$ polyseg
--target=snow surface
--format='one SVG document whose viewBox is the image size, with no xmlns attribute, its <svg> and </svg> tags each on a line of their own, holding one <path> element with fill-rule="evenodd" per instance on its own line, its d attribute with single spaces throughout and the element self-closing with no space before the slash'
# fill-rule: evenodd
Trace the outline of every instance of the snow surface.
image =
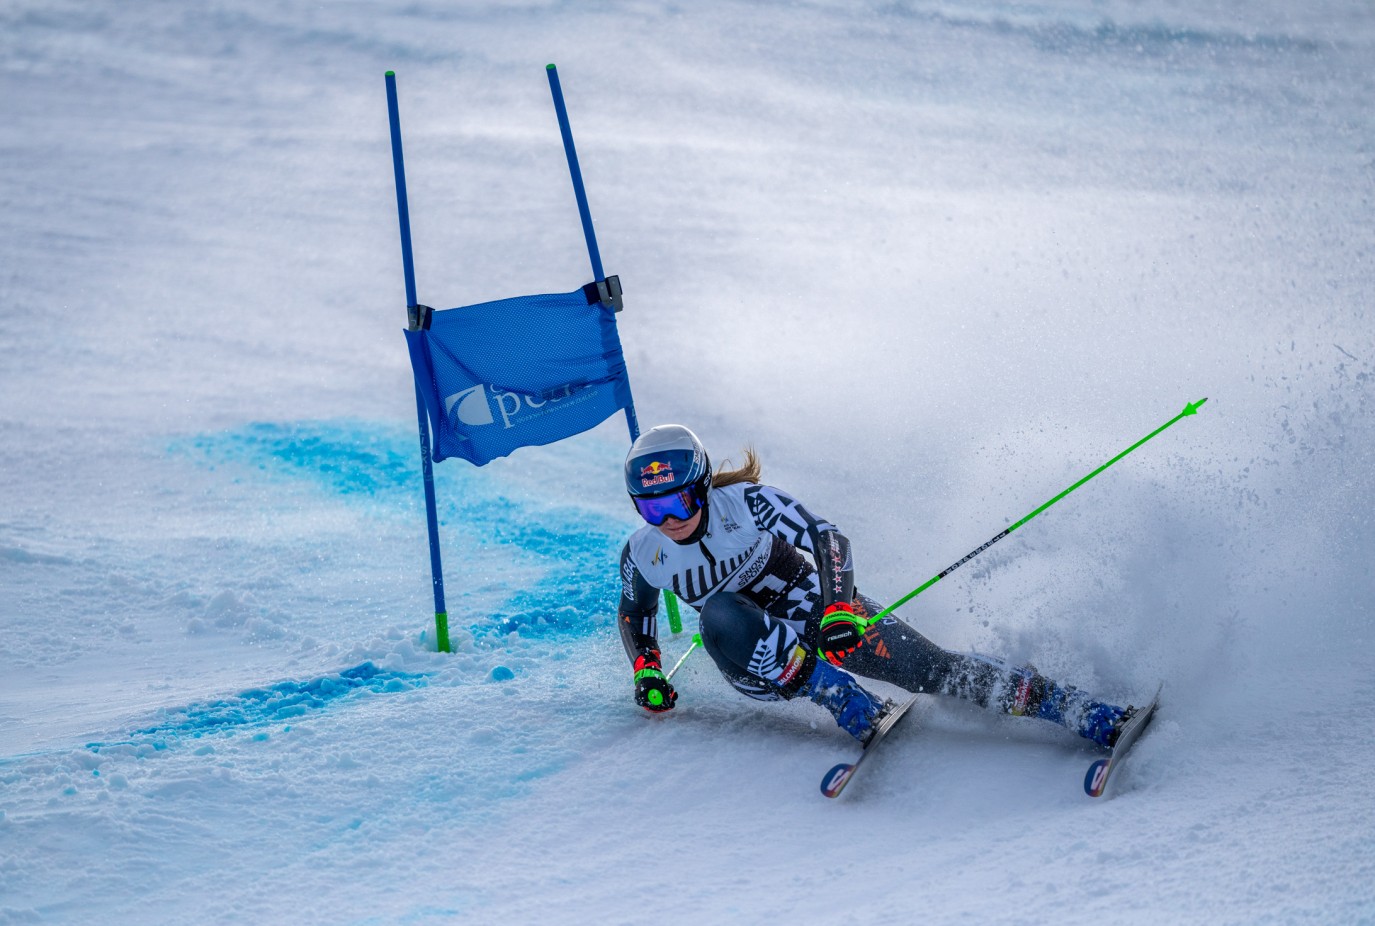
<svg viewBox="0 0 1375 926">
<path fill-rule="evenodd" d="M 1369 3 L 902 0 L 883 2 L 330 3 L 6 0 L 0 21 L 0 923 L 1375 923 L 1373 384 L 1375 373 L 1375 12 Z M 854 747 L 812 704 L 758 705 L 734 694 L 700 655 L 682 670 L 680 709 L 655 719 L 634 708 L 613 618 L 616 551 L 635 521 L 618 488 L 624 421 L 481 468 L 438 466 L 454 655 L 435 654 L 382 72 L 398 72 L 421 300 L 440 307 L 579 286 L 590 277 L 543 69 L 559 63 L 606 265 L 627 288 L 621 327 L 642 422 L 685 421 L 723 458 L 753 442 L 767 474 L 848 531 L 865 592 L 892 601 L 1202 396 L 1208 404 L 899 612 L 943 646 L 1004 654 L 1110 698 L 1139 701 L 1165 680 L 1166 704 L 1109 802 L 1086 799 L 1080 781 L 1093 754 L 1058 729 L 928 700 L 839 802 L 820 797 L 819 777 Z"/>
</svg>

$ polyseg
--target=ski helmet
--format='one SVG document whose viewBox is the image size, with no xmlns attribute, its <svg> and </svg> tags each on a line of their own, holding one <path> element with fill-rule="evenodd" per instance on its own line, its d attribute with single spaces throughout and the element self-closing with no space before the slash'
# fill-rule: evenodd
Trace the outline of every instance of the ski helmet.
<svg viewBox="0 0 1375 926">
<path fill-rule="evenodd" d="M 686 521 L 705 505 L 711 480 L 711 465 L 705 449 L 694 433 L 682 425 L 670 424 L 657 426 L 642 434 L 632 445 L 626 457 L 625 476 L 627 490 L 641 516 L 651 525 L 660 526 L 670 516 Z"/>
</svg>

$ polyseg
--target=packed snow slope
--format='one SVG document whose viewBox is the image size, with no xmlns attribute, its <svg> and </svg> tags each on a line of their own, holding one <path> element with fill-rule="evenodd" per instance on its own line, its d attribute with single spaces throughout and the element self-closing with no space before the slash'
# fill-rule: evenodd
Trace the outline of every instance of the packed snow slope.
<svg viewBox="0 0 1375 926">
<path fill-rule="evenodd" d="M 1375 13 L 1368 2 L 856 2 L 336 3 L 8 0 L 0 20 L 0 923 L 1268 923 L 1375 923 L 1375 657 L 1372 653 L 1375 323 Z M 624 421 L 476 469 L 455 460 L 437 468 L 455 654 L 435 653 L 383 73 L 398 72 L 420 300 L 439 307 L 577 287 L 591 278 L 543 68 L 558 62 L 605 260 L 627 290 L 621 328 L 642 423 L 687 422 L 722 461 L 752 443 L 771 483 L 790 489 L 852 537 L 861 589 L 891 602 L 1200 398 L 1208 404 L 901 609 L 900 615 L 944 647 L 1000 654 L 1112 699 L 1139 702 L 1164 681 L 1165 705 L 1108 802 L 1080 790 L 1092 752 L 1061 730 L 928 699 L 838 802 L 818 794 L 820 775 L 855 748 L 813 704 L 760 705 L 734 694 L 699 653 L 682 670 L 678 710 L 654 719 L 635 708 L 614 622 L 617 552 L 636 521 L 620 490 Z"/>
</svg>

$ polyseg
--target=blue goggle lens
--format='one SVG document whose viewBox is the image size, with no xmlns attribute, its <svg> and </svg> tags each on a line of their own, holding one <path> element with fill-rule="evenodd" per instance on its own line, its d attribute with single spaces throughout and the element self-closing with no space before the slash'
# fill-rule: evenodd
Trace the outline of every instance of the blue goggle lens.
<svg viewBox="0 0 1375 926">
<path fill-rule="evenodd" d="M 667 495 L 647 498 L 631 496 L 636 508 L 644 520 L 652 526 L 661 526 L 669 516 L 685 522 L 700 510 L 701 503 L 694 486 Z"/>
</svg>

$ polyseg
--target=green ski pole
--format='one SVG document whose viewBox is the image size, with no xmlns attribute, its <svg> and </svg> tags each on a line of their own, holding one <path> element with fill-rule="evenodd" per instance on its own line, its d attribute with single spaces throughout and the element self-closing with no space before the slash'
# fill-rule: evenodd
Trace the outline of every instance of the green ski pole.
<svg viewBox="0 0 1375 926">
<path fill-rule="evenodd" d="M 1136 449 L 1185 417 L 1196 414 L 1199 408 L 1207 401 L 1206 397 L 1195 403 L 1187 403 L 1182 412 L 1114 457 L 977 548 L 865 622 L 866 627 L 880 620 L 979 554 L 1023 525 Z"/>
<path fill-rule="evenodd" d="M 700 633 L 695 633 L 692 637 L 691 644 L 666 675 L 666 680 L 670 680 L 683 664 L 689 656 L 698 646 L 703 644 L 702 638 Z"/>
</svg>

